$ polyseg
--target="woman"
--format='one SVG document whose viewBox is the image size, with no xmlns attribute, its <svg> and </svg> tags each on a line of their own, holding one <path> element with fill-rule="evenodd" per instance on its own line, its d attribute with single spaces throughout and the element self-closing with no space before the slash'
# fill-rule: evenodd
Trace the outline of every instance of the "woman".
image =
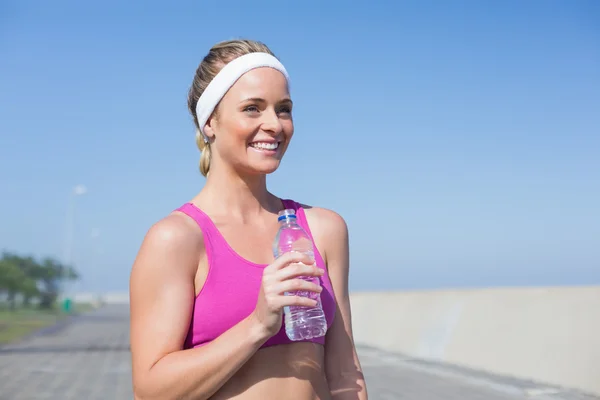
<svg viewBox="0 0 600 400">
<path fill-rule="evenodd" d="M 292 105 L 287 71 L 264 44 L 247 40 L 235 40 L 215 44 L 197 69 L 188 98 L 188 105 L 197 129 L 196 140 L 201 151 L 200 170 L 207 178 L 205 186 L 194 198 L 151 227 L 145 237 L 131 271 L 130 284 L 133 383 L 136 399 L 342 399 L 367 400 L 366 387 L 353 341 L 348 290 L 349 261 L 347 228 L 343 219 L 333 211 L 303 206 L 291 200 L 283 200 L 267 191 L 266 176 L 277 169 L 293 135 Z M 283 331 L 282 310 L 287 305 L 315 306 L 315 301 L 303 297 L 285 296 L 284 292 L 298 289 L 320 292 L 328 324 L 327 337 L 291 343 Z M 311 233 L 316 250 L 314 260 L 302 254 L 285 254 L 274 261 L 271 246 L 278 228 L 277 213 L 291 207 L 296 209 L 299 223 Z M 319 277 L 320 285 L 297 278 L 302 275 Z"/>
</svg>

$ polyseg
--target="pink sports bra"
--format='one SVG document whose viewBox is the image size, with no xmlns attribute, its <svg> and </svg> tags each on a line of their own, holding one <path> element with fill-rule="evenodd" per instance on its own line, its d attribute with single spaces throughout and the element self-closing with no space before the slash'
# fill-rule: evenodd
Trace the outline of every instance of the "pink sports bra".
<svg viewBox="0 0 600 400">
<path fill-rule="evenodd" d="M 230 247 L 213 222 L 207 215 L 192 203 L 187 203 L 177 209 L 197 222 L 203 233 L 209 271 L 200 293 L 195 298 L 190 326 L 185 343 L 185 348 L 199 347 L 210 342 L 245 318 L 254 310 L 262 279 L 263 269 L 268 265 L 253 263 L 243 258 Z M 282 200 L 284 207 L 296 210 L 297 221 L 307 232 L 313 241 L 316 265 L 325 270 L 325 274 L 320 278 L 323 289 L 321 293 L 321 301 L 328 325 L 330 328 L 336 312 L 336 302 L 325 263 L 316 246 L 308 225 L 303 208 L 296 202 L 289 200 Z M 281 329 L 264 343 L 262 347 L 291 343 L 285 332 L 284 323 Z M 325 336 L 306 341 L 324 344 Z"/>
</svg>

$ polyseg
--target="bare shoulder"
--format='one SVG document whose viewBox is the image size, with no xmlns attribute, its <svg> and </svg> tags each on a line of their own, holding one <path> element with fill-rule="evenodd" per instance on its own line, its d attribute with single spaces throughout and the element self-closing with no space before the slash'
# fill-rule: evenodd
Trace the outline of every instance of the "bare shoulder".
<svg viewBox="0 0 600 400">
<path fill-rule="evenodd" d="M 333 210 L 320 207 L 314 207 L 306 205 L 301 205 L 304 209 L 308 221 L 311 226 L 311 230 L 315 230 L 322 231 L 327 234 L 340 235 L 346 235 L 348 230 L 347 224 L 344 218 L 340 214 Z"/>
<path fill-rule="evenodd" d="M 165 269 L 177 264 L 179 268 L 190 270 L 181 272 L 195 273 L 196 264 L 182 261 L 191 261 L 198 258 L 200 254 L 204 249 L 204 243 L 202 233 L 198 226 L 185 215 L 178 213 L 172 213 L 155 223 L 146 234 L 141 245 L 132 269 L 132 278 L 139 269 L 147 273 L 154 269 Z M 162 262 L 158 262 L 162 258 Z"/>
<path fill-rule="evenodd" d="M 188 297 L 194 293 L 194 278 L 198 270 L 199 261 L 204 252 L 204 242 L 201 230 L 190 218 L 180 213 L 175 212 L 160 220 L 150 227 L 144 238 L 131 268 L 129 286 L 132 319 L 138 315 L 138 311 L 146 309 L 153 301 L 166 297 L 173 296 L 173 292 L 187 293 Z"/>
<path fill-rule="evenodd" d="M 148 231 L 146 238 L 157 239 L 161 242 L 165 242 L 173 244 L 179 244 L 183 245 L 190 244 L 199 244 L 202 240 L 202 234 L 198 226 L 191 218 L 180 212 L 174 212 L 155 223 Z"/>
<path fill-rule="evenodd" d="M 334 257 L 339 257 L 338 253 L 346 251 L 348 244 L 348 227 L 346 221 L 340 214 L 333 210 L 320 207 L 314 207 L 306 205 L 300 205 L 304 208 L 308 224 L 315 240 L 323 249 L 325 254 L 325 258 L 330 260 Z"/>
</svg>

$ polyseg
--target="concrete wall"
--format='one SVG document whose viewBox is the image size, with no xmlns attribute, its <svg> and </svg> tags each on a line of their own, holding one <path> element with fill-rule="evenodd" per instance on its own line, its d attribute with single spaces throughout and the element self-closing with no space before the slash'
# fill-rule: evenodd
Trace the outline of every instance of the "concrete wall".
<svg viewBox="0 0 600 400">
<path fill-rule="evenodd" d="M 493 288 L 487 289 L 365 293 L 352 293 L 351 298 L 355 339 L 358 344 L 365 344 L 419 358 L 447 362 L 500 374 L 535 380 L 539 382 L 574 388 L 600 395 L 600 286 L 589 287 L 511 288 Z"/>
<path fill-rule="evenodd" d="M 106 292 L 102 293 L 88 292 L 86 293 L 77 293 L 73 295 L 73 300 L 77 302 L 84 303 L 89 303 L 96 304 L 94 303 L 115 304 L 129 304 L 129 292 Z"/>
</svg>

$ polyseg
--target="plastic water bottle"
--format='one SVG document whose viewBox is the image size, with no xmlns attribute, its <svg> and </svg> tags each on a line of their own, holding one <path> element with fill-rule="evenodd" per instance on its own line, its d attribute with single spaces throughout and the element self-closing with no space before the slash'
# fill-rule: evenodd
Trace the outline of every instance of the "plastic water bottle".
<svg viewBox="0 0 600 400">
<path fill-rule="evenodd" d="M 284 307 L 284 316 L 286 335 L 293 341 L 308 339 L 324 336 L 327 330 L 327 322 L 322 307 L 321 302 L 320 293 L 309 291 L 298 291 L 294 292 L 286 292 L 285 295 L 297 295 L 311 298 L 317 301 L 317 305 L 313 307 L 299 306 L 288 306 Z M 273 253 L 276 258 L 285 253 L 294 251 L 303 253 L 309 255 L 314 261 L 314 251 L 312 242 L 306 231 L 297 223 L 294 209 L 287 209 L 279 212 L 278 219 L 280 226 L 275 238 L 273 245 Z M 301 278 L 319 284 L 319 277 L 300 277 Z"/>
</svg>

